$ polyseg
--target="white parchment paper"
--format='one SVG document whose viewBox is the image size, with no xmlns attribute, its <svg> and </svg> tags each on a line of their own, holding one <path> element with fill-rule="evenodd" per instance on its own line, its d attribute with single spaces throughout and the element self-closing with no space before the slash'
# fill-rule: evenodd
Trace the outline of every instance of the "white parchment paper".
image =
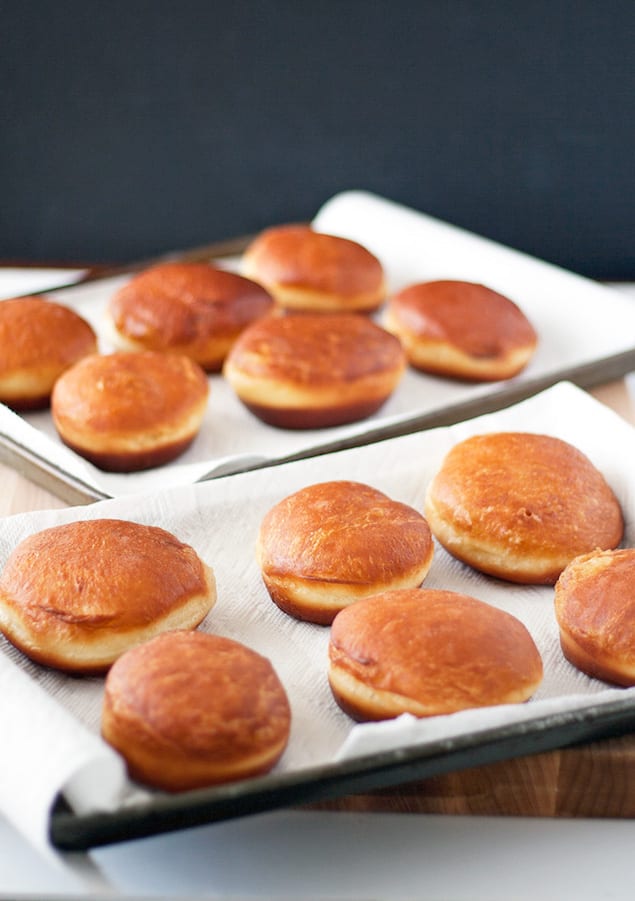
<svg viewBox="0 0 635 901">
<path fill-rule="evenodd" d="M 254 548 L 259 525 L 266 511 L 289 493 L 316 482 L 345 477 L 363 481 L 421 510 L 426 487 L 451 445 L 472 434 L 503 429 L 525 430 L 556 435 L 583 450 L 605 475 L 622 504 L 626 521 L 625 545 L 633 545 L 635 537 L 635 430 L 611 411 L 570 383 L 561 383 L 531 399 L 501 411 L 469 421 L 337 453 L 147 495 L 119 498 L 81 507 L 19 515 L 0 521 L 0 566 L 15 545 L 27 535 L 52 525 L 77 519 L 117 517 L 163 526 L 194 547 L 216 572 L 219 599 L 201 628 L 240 640 L 271 659 L 289 694 L 293 718 L 291 740 L 277 770 L 293 773 L 318 764 L 481 729 L 518 719 L 529 721 L 543 712 L 634 696 L 634 690 L 613 689 L 576 671 L 562 658 L 553 611 L 553 588 L 515 585 L 488 578 L 454 560 L 438 546 L 424 586 L 465 592 L 509 611 L 525 623 L 537 643 L 545 665 L 545 680 L 534 698 L 526 705 L 482 710 L 421 721 L 408 717 L 378 725 L 354 725 L 333 702 L 326 676 L 328 628 L 298 622 L 282 613 L 269 599 L 255 561 Z M 0 639 L 0 720 L 4 732 L 0 747 L 0 810 L 33 841 L 45 847 L 51 804 L 62 789 L 77 812 L 119 808 L 139 799 L 152 800 L 153 794 L 127 782 L 119 757 L 98 738 L 104 680 L 97 678 L 72 678 L 33 664 L 5 641 Z"/>
</svg>

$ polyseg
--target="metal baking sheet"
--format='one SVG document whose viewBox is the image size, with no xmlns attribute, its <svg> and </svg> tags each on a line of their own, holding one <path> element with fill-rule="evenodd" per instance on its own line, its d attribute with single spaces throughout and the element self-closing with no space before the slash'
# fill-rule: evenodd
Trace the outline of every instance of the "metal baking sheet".
<svg viewBox="0 0 635 901">
<path fill-rule="evenodd" d="M 554 714 L 535 720 L 529 729 L 522 723 L 418 746 L 391 750 L 352 760 L 304 770 L 300 773 L 274 775 L 208 790 L 200 790 L 173 797 L 164 797 L 149 804 L 128 808 L 123 812 L 77 816 L 61 801 L 52 813 L 50 833 L 52 843 L 62 850 L 77 851 L 291 806 L 303 805 L 382 788 L 569 746 L 593 740 L 623 735 L 635 731 L 635 700 L 632 696 L 609 703 L 592 704 L 581 710 Z"/>
<path fill-rule="evenodd" d="M 463 383 L 408 370 L 400 386 L 380 411 L 362 422 L 336 428 L 298 432 L 273 429 L 252 416 L 235 397 L 221 375 L 210 376 L 210 407 L 199 437 L 184 456 L 155 471 L 125 475 L 104 474 L 61 445 L 47 412 L 18 418 L 0 405 L 0 458 L 69 503 L 82 503 L 209 479 L 307 457 L 454 422 L 512 404 L 564 379 L 586 388 L 617 378 L 635 369 L 635 302 L 625 295 L 419 213 L 367 194 L 353 192 L 331 199 L 317 215 L 315 225 L 359 239 L 376 252 L 386 267 L 391 288 L 413 279 L 444 276 L 484 281 L 518 301 L 538 330 L 540 341 L 537 353 L 523 373 L 508 381 L 484 384 Z M 127 270 L 50 293 L 77 310 L 94 324 L 106 351 L 102 316 L 110 294 L 131 274 Z M 240 252 L 249 239 L 242 238 L 171 254 L 166 258 L 221 260 L 223 265 L 238 267 Z M 130 267 L 133 272 L 154 261 L 147 260 Z M 422 241 L 426 252 L 418 252 Z"/>
<path fill-rule="evenodd" d="M 68 509 L 22 514 L 0 521 L 0 564 L 23 535 L 58 523 L 112 515 L 163 526 L 194 546 L 216 572 L 219 601 L 201 627 L 244 642 L 271 659 L 289 694 L 295 723 L 288 751 L 269 776 L 170 797 L 129 786 L 111 811 L 77 813 L 59 799 L 50 818 L 50 840 L 62 849 L 77 849 L 372 789 L 629 731 L 635 727 L 635 689 L 616 689 L 579 673 L 561 657 L 553 611 L 553 588 L 516 585 L 487 577 L 457 562 L 438 546 L 424 587 L 459 590 L 504 608 L 523 620 L 539 646 L 545 665 L 545 680 L 530 702 L 411 723 L 406 737 L 400 723 L 355 725 L 341 712 L 331 697 L 326 678 L 327 628 L 295 621 L 278 610 L 268 596 L 256 564 L 254 548 L 261 517 L 278 500 L 302 486 L 333 478 L 352 478 L 372 485 L 421 510 L 425 488 L 450 446 L 471 434 L 506 429 L 543 432 L 567 440 L 586 453 L 605 475 L 621 502 L 626 519 L 625 546 L 635 543 L 635 486 L 632 460 L 635 453 L 635 429 L 590 396 L 569 383 L 561 383 L 528 400 L 481 417 L 372 444 L 140 497 L 115 499 Z M 36 688 L 68 711 L 92 734 L 98 730 L 103 681 L 72 678 L 37 667 L 5 642 L 0 642 L 0 666 L 17 667 Z M 38 717 L 30 713 L 27 727 L 29 755 L 43 754 L 50 768 L 53 741 L 57 758 L 66 756 L 61 733 L 38 735 Z M 23 715 L 12 708 L 9 690 L 0 705 L 6 730 L 13 730 L 12 718 Z M 29 758 L 29 772 L 47 770 L 44 762 Z M 0 766 L 10 767 L 0 747 Z"/>
</svg>

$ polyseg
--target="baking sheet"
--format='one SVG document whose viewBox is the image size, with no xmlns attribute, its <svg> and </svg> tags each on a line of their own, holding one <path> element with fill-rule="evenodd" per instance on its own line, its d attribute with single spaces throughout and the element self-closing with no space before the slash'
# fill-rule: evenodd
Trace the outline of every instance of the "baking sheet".
<svg viewBox="0 0 635 901">
<path fill-rule="evenodd" d="M 553 610 L 553 588 L 515 585 L 489 578 L 457 562 L 438 546 L 424 586 L 465 592 L 507 610 L 524 622 L 539 647 L 545 666 L 545 679 L 528 704 L 497 707 L 422 720 L 407 716 L 387 723 L 356 725 L 334 704 L 326 677 L 328 628 L 294 621 L 270 602 L 253 555 L 257 532 L 264 513 L 284 496 L 308 484 L 334 478 L 352 478 L 372 485 L 421 510 L 426 487 L 451 445 L 472 434 L 505 428 L 554 434 L 583 450 L 605 475 L 621 502 L 626 519 L 625 545 L 632 546 L 635 538 L 635 430 L 611 411 L 568 382 L 559 384 L 531 399 L 480 418 L 348 450 L 135 498 L 125 497 L 81 507 L 18 515 L 0 521 L 0 565 L 20 539 L 36 530 L 76 519 L 116 516 L 163 526 L 194 547 L 215 570 L 219 600 L 201 627 L 240 640 L 271 659 L 289 694 L 294 721 L 289 746 L 277 768 L 266 777 L 171 797 L 141 789 L 124 779 L 120 758 L 98 738 L 104 680 L 71 678 L 34 665 L 4 640 L 0 646 L 0 717 L 7 740 L 0 744 L 0 771 L 16 777 L 0 782 L 0 810 L 34 841 L 44 839 L 50 827 L 53 842 L 64 848 L 79 848 L 352 792 L 545 749 L 635 726 L 635 689 L 616 689 L 578 673 L 561 655 Z M 66 801 L 49 813 L 61 790 Z"/>
<path fill-rule="evenodd" d="M 316 228 L 360 240 L 378 255 L 387 271 L 391 291 L 413 281 L 437 278 L 462 278 L 485 283 L 514 299 L 532 320 L 541 338 L 538 350 L 526 370 L 512 381 L 472 385 L 408 370 L 398 389 L 379 412 L 361 422 L 335 428 L 297 432 L 276 429 L 259 421 L 242 406 L 221 376 L 210 376 L 211 396 L 201 432 L 192 447 L 179 459 L 156 470 L 125 475 L 103 473 L 60 443 L 48 412 L 18 416 L 0 404 L 0 458 L 72 504 L 186 484 L 421 429 L 446 424 L 508 405 L 564 378 L 586 387 L 616 378 L 635 368 L 635 302 L 621 293 L 366 192 L 345 192 L 329 200 L 315 217 Z M 113 292 L 130 277 L 124 274 L 50 293 L 91 321 L 100 336 L 101 350 L 111 350 L 104 329 L 104 311 Z M 235 269 L 239 260 L 227 257 L 223 264 Z M 206 255 L 204 248 L 189 257 Z"/>
</svg>

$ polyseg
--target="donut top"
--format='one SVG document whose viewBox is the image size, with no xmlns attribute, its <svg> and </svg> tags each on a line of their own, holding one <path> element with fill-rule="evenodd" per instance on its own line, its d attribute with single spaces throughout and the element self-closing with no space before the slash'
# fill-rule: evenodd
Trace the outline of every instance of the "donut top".
<svg viewBox="0 0 635 901">
<path fill-rule="evenodd" d="M 93 355 L 85 358 L 64 373 L 54 387 L 52 398 L 53 418 L 62 417 L 80 422 L 96 430 L 117 433 L 135 432 L 161 424 L 168 425 L 190 415 L 192 407 L 205 402 L 209 389 L 208 381 L 200 366 L 185 356 L 148 351 L 135 353 L 120 352 L 107 355 Z"/>
<path fill-rule="evenodd" d="M 121 656 L 108 673 L 106 685 L 107 697 L 118 714 L 139 723 L 138 741 L 143 741 L 143 730 L 180 751 L 216 759 L 219 765 L 226 759 L 233 760 L 245 753 L 252 754 L 277 742 L 286 741 L 290 720 L 290 708 L 286 694 L 270 662 L 247 646 L 228 638 L 201 632 L 174 631 L 163 634 Z"/>
<path fill-rule="evenodd" d="M 230 333 L 240 330 L 256 318 L 268 312 L 273 304 L 272 298 L 261 285 L 240 275 L 216 268 L 204 262 L 175 262 L 159 264 L 136 275 L 110 299 L 110 313 L 117 329 L 128 337 L 142 342 L 146 347 L 158 350 L 205 341 L 212 335 Z"/>
<path fill-rule="evenodd" d="M 405 355 L 400 341 L 363 315 L 349 313 L 317 314 L 308 313 L 265 318 L 251 325 L 240 335 L 229 354 L 228 362 L 253 378 L 280 379 L 298 384 L 316 385 L 355 381 L 360 378 L 405 367 Z"/>
<path fill-rule="evenodd" d="M 392 297 L 389 304 L 392 313 L 414 334 L 433 340 L 449 343 L 474 357 L 487 358 L 496 357 L 520 346 L 535 344 L 537 339 L 535 330 L 519 307 L 506 297 L 483 285 L 461 281 L 441 280 L 410 285 Z"/>
<path fill-rule="evenodd" d="M 76 626 L 83 629 L 127 630 L 150 624 L 186 602 L 193 595 L 208 593 L 208 578 L 206 569 L 193 548 L 180 542 L 174 535 L 160 528 L 117 519 L 98 519 L 70 523 L 42 530 L 24 539 L 11 553 L 0 577 L 0 611 L 5 604 L 23 610 L 35 631 L 55 631 L 55 621 L 59 622 L 61 628 Z"/>
<path fill-rule="evenodd" d="M 542 661 L 533 640 L 524 625 L 512 615 L 472 597 L 452 591 L 428 589 L 405 589 L 385 592 L 357 602 L 338 613 L 331 628 L 329 655 L 331 662 L 342 668 L 371 688 L 416 699 L 432 711 L 438 712 L 497 703 L 525 689 L 533 689 L 542 678 Z"/>
<path fill-rule="evenodd" d="M 570 558 L 596 547 L 608 548 L 617 546 L 622 538 L 624 523 L 619 502 L 602 474 L 582 452 L 568 443 L 552 436 L 520 432 L 500 432 L 473 436 L 455 445 L 447 455 L 429 488 L 438 515 L 454 523 L 461 531 L 505 548 L 512 547 L 515 553 L 528 555 L 547 549 L 549 553 L 563 552 Z"/>
<path fill-rule="evenodd" d="M 635 547 L 601 552 L 595 551 L 577 558 L 564 570 L 556 584 L 555 597 L 555 608 L 557 618 L 575 638 L 577 644 L 593 656 L 601 649 L 611 658 L 628 660 L 635 665 Z"/>
<path fill-rule="evenodd" d="M 264 516 L 259 533 L 258 550 L 260 565 L 269 574 L 290 574 L 300 577 L 363 585 L 369 582 L 385 582 L 393 576 L 418 565 L 432 553 L 432 538 L 426 519 L 412 507 L 393 500 L 378 490 L 361 483 L 342 480 L 311 485 L 283 499 Z"/>
<path fill-rule="evenodd" d="M 362 245 L 349 239 L 317 232 L 308 226 L 298 225 L 287 225 L 270 228 L 261 233 L 247 248 L 243 257 L 244 271 L 267 285 L 306 288 L 343 297 L 367 294 L 384 293 L 384 276 L 383 269 L 378 259 Z"/>
<path fill-rule="evenodd" d="M 48 363 L 62 367 L 70 366 L 78 359 L 97 350 L 97 339 L 92 327 L 79 315 L 72 310 L 55 302 L 39 297 L 21 297 L 0 301 L 0 375 L 32 365 Z"/>
</svg>

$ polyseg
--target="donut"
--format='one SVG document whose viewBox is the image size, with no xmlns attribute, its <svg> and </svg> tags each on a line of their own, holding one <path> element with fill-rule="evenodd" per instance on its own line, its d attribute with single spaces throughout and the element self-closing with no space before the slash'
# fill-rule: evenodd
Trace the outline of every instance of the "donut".
<svg viewBox="0 0 635 901">
<path fill-rule="evenodd" d="M 163 529 L 124 520 L 104 518 L 59 525 L 39 531 L 22 540 L 11 553 L 0 575 L 0 629 L 7 639 L 31 659 L 46 666 L 74 673 L 98 673 L 106 670 L 119 655 L 129 648 L 167 629 L 192 629 L 202 622 L 217 600 L 213 570 L 202 561 L 194 550 Z"/>
<path fill-rule="evenodd" d="M 53 422 L 62 441 L 74 451 L 101 469 L 114 472 L 132 472 L 159 466 L 177 458 L 187 449 L 199 432 L 207 406 L 209 386 L 203 369 L 186 356 L 149 351 L 133 353 L 120 352 L 86 357 L 65 372 L 54 385 L 51 408 Z"/>
<path fill-rule="evenodd" d="M 43 297 L 27 296 L 0 301 L 0 402 L 18 411 L 48 407 L 54 383 L 63 372 L 83 357 L 97 352 L 97 337 L 90 324 L 68 307 Z"/>
<path fill-rule="evenodd" d="M 555 585 L 555 614 L 559 629 L 561 647 L 565 657 L 572 665 L 589 676 L 622 686 L 635 686 L 635 547 L 594 552 L 576 557 L 564 570 Z"/>
<path fill-rule="evenodd" d="M 291 713 L 285 689 L 268 660 L 243 644 L 225 637 L 199 632 L 174 631 L 160 635 L 121 656 L 107 674 L 102 712 L 102 736 L 125 759 L 131 778 L 150 786 L 171 792 L 200 788 L 263 774 L 271 770 L 283 754 L 289 739 Z"/>
<path fill-rule="evenodd" d="M 465 709 L 524 702 L 532 696 L 542 681 L 543 667 L 540 653 L 525 626 L 514 616 L 471 596 L 451 591 L 421 588 L 388 591 L 359 601 L 339 612 L 332 623 L 329 644 L 328 680 L 334 699 L 346 714 L 359 721 L 389 720 L 406 712 L 419 718 L 453 713 Z"/>
<path fill-rule="evenodd" d="M 521 432 L 496 432 L 473 436 L 455 445 L 446 456 L 427 489 L 424 510 L 433 534 L 451 555 L 487 574 L 517 583 L 554 584 L 565 566 L 575 557 L 596 548 L 609 549 L 617 546 L 622 539 L 624 523 L 619 502 L 603 475 L 582 452 L 567 442 L 552 436 Z"/>
<path fill-rule="evenodd" d="M 111 336 L 117 349 L 137 351 L 149 350 L 185 354 L 209 372 L 220 371 L 223 361 L 236 338 L 247 325 L 271 311 L 273 304 L 271 296 L 261 285 L 236 273 L 220 269 L 204 262 L 168 262 L 153 266 L 134 276 L 111 297 L 108 308 L 108 320 Z"/>
<path fill-rule="evenodd" d="M 387 296 L 383 266 L 372 253 L 357 242 L 345 238 L 318 232 L 306 225 L 290 224 L 271 227 L 258 235 L 247 247 L 242 256 L 242 270 L 244 274 L 265 286 L 280 307 L 285 309 L 321 312 L 370 312 L 377 309 Z"/>
<path fill-rule="evenodd" d="M 431 565 L 433 554 L 432 536 L 425 518 L 416 510 L 363 483 L 340 480 L 310 485 L 286 497 L 267 512 L 260 526 L 256 552 L 264 583 L 273 601 L 285 612 L 297 618 L 320 624 L 330 624 L 339 611 L 356 600 L 388 589 L 417 587 L 422 583 Z"/>
<path fill-rule="evenodd" d="M 536 350 L 538 339 L 536 331 L 522 310 L 509 298 L 483 285 L 457 280 L 439 280 L 410 285 L 389 298 L 385 310 L 383 323 L 387 330 L 399 337 L 403 344 L 410 364 L 419 370 L 447 377 L 475 381 L 488 381 L 508 379 L 518 374 L 527 364 Z"/>
<path fill-rule="evenodd" d="M 379 409 L 393 392 L 402 378 L 406 364 L 404 352 L 399 341 L 367 317 L 348 313 L 306 313 L 262 319 L 246 329 L 235 343 L 226 360 L 223 373 L 236 395 L 253 414 L 268 424 L 289 429 L 312 429 L 352 422 L 366 418 Z"/>
</svg>

